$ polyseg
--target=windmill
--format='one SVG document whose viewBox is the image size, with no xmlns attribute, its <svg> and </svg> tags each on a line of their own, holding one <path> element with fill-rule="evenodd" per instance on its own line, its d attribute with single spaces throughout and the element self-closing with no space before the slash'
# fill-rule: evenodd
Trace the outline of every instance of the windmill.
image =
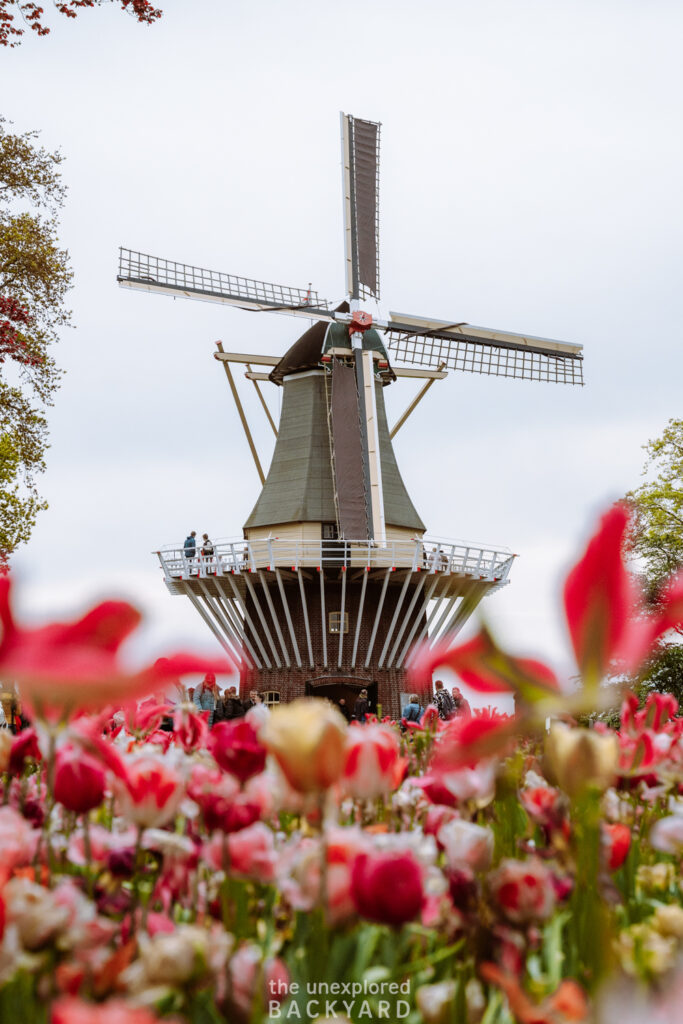
<svg viewBox="0 0 683 1024">
<path fill-rule="evenodd" d="M 444 379 L 450 370 L 556 383 L 583 384 L 581 345 L 395 312 L 376 320 L 362 306 L 380 299 L 379 248 L 379 123 L 341 114 L 346 284 L 343 301 L 326 301 L 310 288 L 287 287 L 178 263 L 121 248 L 117 281 L 124 287 L 306 318 L 314 322 L 282 356 L 218 351 L 263 488 L 238 540 L 217 541 L 213 554 L 189 557 L 181 545 L 168 545 L 157 552 L 169 592 L 186 595 L 240 670 L 243 687 L 261 689 L 272 703 L 310 692 L 349 699 L 364 686 L 389 714 L 396 715 L 407 686 L 406 675 L 412 644 L 453 638 L 484 596 L 506 584 L 514 556 L 506 549 L 430 539 L 401 479 L 391 441 L 436 380 Z M 277 439 L 267 475 L 263 470 L 230 366 L 244 364 Z M 399 378 L 421 378 L 425 383 L 390 431 L 382 391 Z M 259 387 L 265 381 L 283 388 L 282 412 L 277 427 Z"/>
</svg>

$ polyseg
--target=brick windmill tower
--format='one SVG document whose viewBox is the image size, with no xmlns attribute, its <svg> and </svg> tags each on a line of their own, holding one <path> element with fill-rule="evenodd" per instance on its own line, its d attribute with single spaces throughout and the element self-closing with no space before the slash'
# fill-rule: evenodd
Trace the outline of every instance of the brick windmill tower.
<svg viewBox="0 0 683 1024">
<path fill-rule="evenodd" d="M 223 365 L 263 487 L 238 539 L 215 542 L 212 555 L 189 557 L 180 543 L 157 552 L 170 593 L 187 597 L 240 670 L 242 690 L 259 689 L 271 704 L 306 694 L 353 700 L 362 687 L 385 713 L 396 716 L 409 689 L 409 655 L 414 644 L 454 638 L 484 596 L 506 584 L 514 556 L 509 551 L 430 538 L 401 478 L 392 444 L 393 437 L 434 382 L 453 370 L 561 383 L 582 384 L 582 347 L 555 341 L 395 313 L 376 321 L 361 305 L 379 299 L 378 200 L 380 125 L 342 114 L 342 140 L 347 299 L 340 304 L 325 302 L 312 290 L 289 288 L 213 272 L 121 248 L 118 281 L 126 287 L 305 317 L 314 322 L 282 356 L 225 352 L 220 342 L 215 356 Z M 233 364 L 244 364 L 277 439 L 267 476 L 263 471 L 232 372 Z M 408 377 L 425 381 L 398 421 L 389 429 L 383 390 Z M 276 427 L 260 388 L 261 381 L 282 388 L 281 416 Z"/>
</svg>

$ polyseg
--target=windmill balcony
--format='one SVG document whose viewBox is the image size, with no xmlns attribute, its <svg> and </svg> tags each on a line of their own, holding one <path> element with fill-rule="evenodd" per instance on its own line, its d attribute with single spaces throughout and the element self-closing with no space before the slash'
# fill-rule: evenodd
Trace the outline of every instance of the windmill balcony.
<svg viewBox="0 0 683 1024">
<path fill-rule="evenodd" d="M 409 541 L 388 540 L 383 547 L 366 540 L 327 540 L 315 541 L 273 537 L 259 540 L 220 540 L 214 543 L 214 555 L 202 556 L 198 547 L 196 557 L 188 558 L 182 544 L 165 545 L 157 553 L 167 584 L 182 581 L 255 573 L 261 570 L 280 570 L 297 573 L 300 569 L 342 571 L 347 569 L 392 570 L 480 580 L 499 586 L 506 583 L 515 556 L 507 549 L 498 547 L 482 547 L 459 541 L 419 538 Z"/>
</svg>

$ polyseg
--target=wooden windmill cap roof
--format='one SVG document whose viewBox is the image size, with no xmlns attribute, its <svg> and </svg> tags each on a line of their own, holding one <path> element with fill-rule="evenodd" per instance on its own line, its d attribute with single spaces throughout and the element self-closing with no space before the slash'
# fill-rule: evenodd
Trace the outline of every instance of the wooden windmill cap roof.
<svg viewBox="0 0 683 1024">
<path fill-rule="evenodd" d="M 312 369 L 319 366 L 326 332 L 329 325 L 324 321 L 319 321 L 314 324 L 300 336 L 283 356 L 269 375 L 269 379 L 275 384 L 282 385 L 284 377 L 290 374 Z M 336 312 L 349 312 L 350 306 L 345 300 L 336 307 Z"/>
</svg>

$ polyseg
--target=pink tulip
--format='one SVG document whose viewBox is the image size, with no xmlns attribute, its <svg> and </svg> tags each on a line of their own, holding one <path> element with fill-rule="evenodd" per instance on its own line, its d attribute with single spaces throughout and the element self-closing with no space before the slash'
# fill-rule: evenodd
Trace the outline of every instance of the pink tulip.
<svg viewBox="0 0 683 1024">
<path fill-rule="evenodd" d="M 368 800 L 374 799 L 393 791 L 400 783 L 406 762 L 400 755 L 399 740 L 394 730 L 383 725 L 369 725 L 364 728 L 349 730 L 343 776 L 344 789 L 355 798 Z"/>
<path fill-rule="evenodd" d="M 109 1000 L 108 1002 L 99 1004 L 84 1001 L 78 998 L 67 996 L 59 999 L 52 1006 L 51 1024 L 158 1024 L 159 1018 L 148 1010 L 144 1008 L 134 1006 L 120 999 Z"/>
</svg>

